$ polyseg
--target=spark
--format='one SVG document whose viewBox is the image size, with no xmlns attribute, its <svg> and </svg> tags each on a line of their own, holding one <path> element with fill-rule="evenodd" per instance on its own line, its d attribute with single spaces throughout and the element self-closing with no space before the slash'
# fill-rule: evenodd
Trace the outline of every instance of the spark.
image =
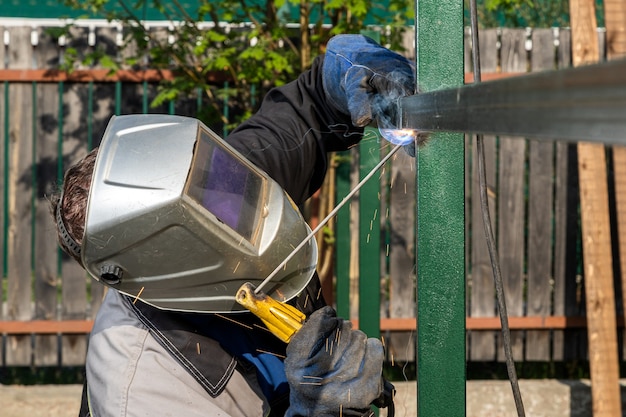
<svg viewBox="0 0 626 417">
<path fill-rule="evenodd" d="M 199 342 L 197 342 L 196 346 L 197 350 L 197 354 L 199 355 L 201 354 L 201 350 Z"/>
<path fill-rule="evenodd" d="M 142 287 L 136 296 L 133 301 L 133 304 L 136 304 L 137 301 L 141 295 L 145 287 Z"/>
<path fill-rule="evenodd" d="M 235 267 L 233 271 L 233 274 L 236 272 L 241 262 L 240 260 Z"/>
<path fill-rule="evenodd" d="M 229 317 L 225 316 L 221 314 L 215 313 L 215 316 L 219 317 L 232 322 L 240 325 L 241 326 L 251 330 L 253 329 L 253 327 L 246 324 L 233 319 Z"/>
<path fill-rule="evenodd" d="M 307 292 L 305 299 L 305 301 L 303 309 L 306 309 L 308 302 L 309 298 L 309 294 Z"/>
<path fill-rule="evenodd" d="M 319 300 L 321 295 L 322 288 L 320 287 L 318 290 L 317 296 L 317 300 Z"/>
<path fill-rule="evenodd" d="M 257 352 L 269 354 L 273 355 L 280 358 L 284 359 L 287 357 L 284 355 L 273 352 L 268 351 L 261 349 L 256 349 Z"/>
<path fill-rule="evenodd" d="M 253 323 L 253 327 L 254 327 L 261 330 L 271 333 L 271 332 L 268 328 L 255 323 L 254 325 Z"/>
</svg>

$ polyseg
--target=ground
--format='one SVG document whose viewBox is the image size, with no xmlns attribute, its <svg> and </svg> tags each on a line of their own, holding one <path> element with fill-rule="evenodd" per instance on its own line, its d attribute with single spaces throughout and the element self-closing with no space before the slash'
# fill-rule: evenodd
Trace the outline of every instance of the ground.
<svg viewBox="0 0 626 417">
<path fill-rule="evenodd" d="M 78 385 L 44 385 L 34 386 L 0 385 L 0 414 L 4 417 L 77 417 L 78 413 L 82 387 Z M 591 401 L 589 381 L 521 380 L 520 385 L 527 417 L 591 417 Z M 517 417 L 509 383 L 509 381 L 467 381 L 467 417 Z M 396 402 L 396 415 L 400 417 L 409 417 L 416 416 L 416 382 L 393 382 L 397 389 Z M 626 410 L 626 381 L 621 381 L 622 387 L 623 410 Z M 380 417 L 387 417 L 384 410 L 380 413 Z"/>
</svg>

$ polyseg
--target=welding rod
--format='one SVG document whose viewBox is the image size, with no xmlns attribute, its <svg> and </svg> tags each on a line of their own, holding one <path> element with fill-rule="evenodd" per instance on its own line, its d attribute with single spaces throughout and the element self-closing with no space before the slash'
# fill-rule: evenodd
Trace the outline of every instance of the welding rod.
<svg viewBox="0 0 626 417">
<path fill-rule="evenodd" d="M 264 286 L 288 263 L 302 247 L 310 241 L 321 228 L 325 226 L 328 221 L 334 217 L 337 213 L 354 195 L 403 145 L 397 145 L 392 148 L 388 154 L 384 156 L 378 164 L 356 185 L 354 189 L 349 192 L 342 200 L 318 225 L 315 229 L 310 232 L 308 236 L 304 238 L 302 242 L 278 265 L 272 273 L 271 273 L 255 288 L 254 293 L 259 294 Z"/>
<path fill-rule="evenodd" d="M 448 131 L 481 134 L 520 136 L 538 139 L 573 141 L 592 141 L 616 144 L 626 144 L 626 60 L 618 60 L 594 65 L 535 73 L 448 89 L 428 92 L 400 99 L 401 127 L 427 131 Z"/>
</svg>

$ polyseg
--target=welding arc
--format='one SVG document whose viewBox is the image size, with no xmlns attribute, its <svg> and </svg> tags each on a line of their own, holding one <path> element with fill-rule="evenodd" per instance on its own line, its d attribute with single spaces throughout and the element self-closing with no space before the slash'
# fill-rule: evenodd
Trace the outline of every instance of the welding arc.
<svg viewBox="0 0 626 417">
<path fill-rule="evenodd" d="M 259 294 L 263 288 L 297 253 L 301 248 L 305 245 L 325 226 L 328 221 L 334 217 L 337 213 L 376 172 L 403 146 L 401 145 L 397 145 L 392 148 L 388 154 L 384 156 L 378 164 L 356 185 L 354 189 L 350 191 L 334 209 L 320 222 L 316 228 L 312 230 L 294 250 L 276 267 L 274 271 L 267 276 L 256 288 L 254 291 L 255 294 Z"/>
<path fill-rule="evenodd" d="M 499 262 L 499 257 L 495 242 L 495 236 L 491 224 L 491 218 L 489 208 L 486 182 L 485 155 L 483 136 L 479 133 L 476 137 L 476 149 L 479 186 L 480 205 L 483 219 L 484 231 L 492 268 L 498 308 L 501 323 L 503 339 L 503 347 L 508 375 L 511 386 L 518 417 L 525 417 L 525 412 L 514 362 L 510 340 L 510 332 L 507 309 L 502 277 Z M 470 0 L 470 11 L 471 31 L 473 48 L 472 53 L 474 77 L 475 83 L 481 83 L 481 74 L 478 32 L 478 22 L 476 0 Z"/>
</svg>

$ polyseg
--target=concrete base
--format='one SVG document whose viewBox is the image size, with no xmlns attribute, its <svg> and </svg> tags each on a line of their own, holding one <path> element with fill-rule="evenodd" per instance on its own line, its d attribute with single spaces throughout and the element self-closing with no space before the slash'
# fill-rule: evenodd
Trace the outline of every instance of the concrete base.
<svg viewBox="0 0 626 417">
<path fill-rule="evenodd" d="M 77 417 L 79 409 L 82 385 L 46 385 L 32 386 L 0 385 L 0 414 L 4 417 Z M 555 380 L 521 380 L 520 384 L 526 415 L 534 417 L 592 417 L 592 409 L 590 384 L 588 380 L 563 381 Z M 468 417 L 517 417 L 509 381 L 467 381 L 466 408 Z M 397 417 L 417 417 L 416 382 L 394 382 L 397 393 L 395 403 Z M 626 380 L 621 382 L 623 416 L 626 416 Z M 380 417 L 387 417 L 386 410 L 381 410 Z"/>
<path fill-rule="evenodd" d="M 526 415 L 534 417 L 593 417 L 592 408 L 590 380 L 521 380 L 519 384 Z M 466 417 L 517 417 L 511 386 L 508 381 L 490 381 L 468 381 L 466 387 Z M 396 415 L 406 417 L 417 416 L 416 382 L 393 382 L 397 389 L 396 402 Z M 626 416 L 626 381 L 620 381 L 622 397 L 622 416 Z M 382 409 L 380 415 L 386 417 L 386 411 Z"/>
</svg>

